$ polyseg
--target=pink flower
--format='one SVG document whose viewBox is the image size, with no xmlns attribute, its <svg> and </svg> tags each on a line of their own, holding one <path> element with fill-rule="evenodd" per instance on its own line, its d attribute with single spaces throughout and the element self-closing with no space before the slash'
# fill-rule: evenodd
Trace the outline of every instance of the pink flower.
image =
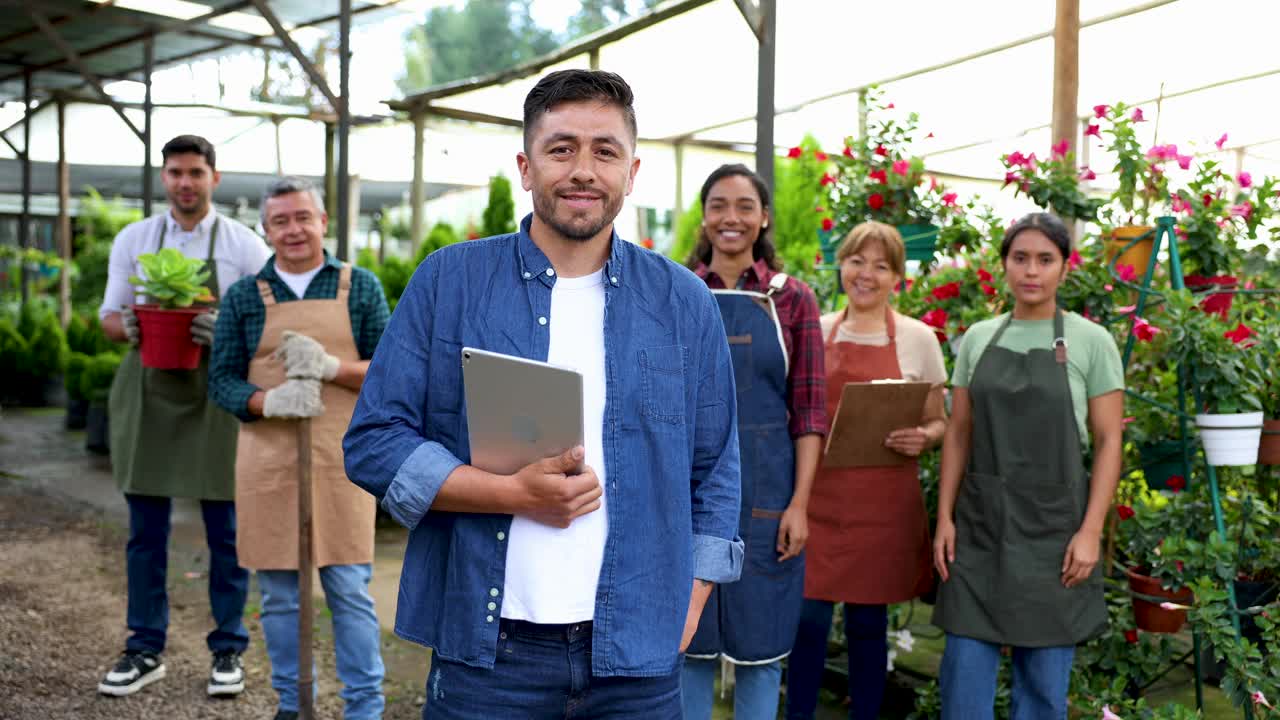
<svg viewBox="0 0 1280 720">
<path fill-rule="evenodd" d="M 1220 151 L 1224 146 L 1228 138 L 1228 134 L 1224 133 L 1215 143 L 1215 145 Z"/>
<path fill-rule="evenodd" d="M 1078 251 L 1073 249 L 1068 260 L 1069 269 L 1075 269 L 1081 266 L 1083 261 Z"/>
<path fill-rule="evenodd" d="M 1110 710 L 1109 706 L 1104 706 L 1101 720 L 1122 720 L 1122 718 Z M 1127 632 L 1126 637 L 1127 639 Z"/>
<path fill-rule="evenodd" d="M 823 231 L 831 231 L 834 227 L 834 223 L 832 218 L 827 217 L 822 219 L 821 227 Z"/>
<path fill-rule="evenodd" d="M 1122 418 L 1122 423 L 1125 427 L 1130 424 L 1135 421 L 1136 421 L 1136 417 L 1133 416 L 1130 416 Z"/>
<path fill-rule="evenodd" d="M 926 136 L 925 140 L 926 139 L 933 139 L 935 136 L 933 132 L 929 132 Z"/>
<path fill-rule="evenodd" d="M 1006 155 L 1005 162 L 1006 166 L 1011 167 L 1021 165 L 1025 162 L 1025 156 L 1019 151 L 1015 151 Z"/>
<path fill-rule="evenodd" d="M 1252 181 L 1251 174 L 1246 171 L 1242 171 L 1237 176 L 1236 180 L 1240 188 L 1245 189 L 1252 187 Z"/>
<path fill-rule="evenodd" d="M 1161 161 L 1175 159 L 1177 155 L 1177 146 L 1173 144 L 1167 145 L 1158 145 L 1154 146 L 1147 151 L 1146 156 L 1147 160 L 1154 160 Z"/>
<path fill-rule="evenodd" d="M 1127 315 L 1133 313 L 1136 309 L 1136 305 L 1129 305 L 1116 308 L 1116 313 L 1120 315 Z"/>
<path fill-rule="evenodd" d="M 942 196 L 942 202 L 944 206 L 954 207 L 957 203 L 958 194 L 954 192 L 946 193 Z"/>
<path fill-rule="evenodd" d="M 1064 139 L 1058 143 L 1051 146 L 1051 156 L 1055 159 L 1064 158 L 1070 147 L 1069 140 Z"/>
<path fill-rule="evenodd" d="M 814 212 L 819 213 L 825 213 L 826 209 L 822 206 L 821 207 L 820 205 L 815 207 Z"/>
<path fill-rule="evenodd" d="M 1092 136 L 1101 138 L 1100 131 L 1100 126 L 1096 124 L 1088 124 L 1084 133 L 1085 137 Z"/>
<path fill-rule="evenodd" d="M 895 105 L 892 101 L 885 106 L 885 109 L 895 109 Z"/>
<path fill-rule="evenodd" d="M 885 200 L 882 194 L 878 193 L 873 193 L 868 198 L 868 206 L 874 210 L 879 210 L 884 206 Z"/>
<path fill-rule="evenodd" d="M 934 191 L 938 188 L 938 184 L 936 176 L 930 175 L 929 177 L 930 185 L 929 190 L 930 192 Z"/>
<path fill-rule="evenodd" d="M 1034 152 L 1025 157 L 1023 163 L 1022 162 L 1023 167 L 1030 169 L 1034 167 L 1037 159 Z"/>
<path fill-rule="evenodd" d="M 1132 282 L 1136 280 L 1137 276 L 1134 266 L 1125 264 L 1116 265 L 1116 273 L 1119 279 L 1124 282 Z"/>
<path fill-rule="evenodd" d="M 820 186 L 825 186 L 836 182 L 836 178 L 828 173 L 824 173 L 820 180 Z"/>
<path fill-rule="evenodd" d="M 1150 324 L 1147 320 L 1141 317 L 1134 317 L 1134 324 L 1131 332 L 1136 339 L 1143 342 L 1148 342 L 1154 339 L 1155 335 L 1161 332 L 1160 328 Z"/>
<path fill-rule="evenodd" d="M 1080 174 L 1079 179 L 1084 180 L 1093 180 L 1097 177 L 1096 173 L 1087 167 L 1083 167 Z"/>
<path fill-rule="evenodd" d="M 1166 601 L 1159 604 L 1162 609 L 1175 611 L 1192 609 L 1188 606 Z"/>
<path fill-rule="evenodd" d="M 1095 118 L 1100 119 L 1106 116 L 1110 106 L 1100 104 L 1093 107 Z"/>
<path fill-rule="evenodd" d="M 1175 194 L 1171 196 L 1171 208 L 1174 213 L 1185 212 L 1190 212 L 1192 208 L 1190 204 L 1179 194 Z"/>
<path fill-rule="evenodd" d="M 1251 202 L 1247 201 L 1246 202 L 1236 205 L 1231 206 L 1229 211 L 1232 216 L 1247 219 L 1251 218 L 1254 208 Z"/>
<path fill-rule="evenodd" d="M 1145 119 L 1141 108 L 1135 108 L 1131 116 L 1131 120 L 1134 122 L 1143 122 Z"/>
<path fill-rule="evenodd" d="M 1262 691 L 1256 691 L 1251 695 L 1252 702 L 1256 705 L 1261 705 L 1269 709 L 1274 709 L 1265 696 Z"/>
<path fill-rule="evenodd" d="M 1182 155 L 1180 154 L 1175 157 L 1180 168 L 1187 171 L 1190 167 L 1193 157 L 1189 155 Z"/>
<path fill-rule="evenodd" d="M 800 158 L 803 153 L 803 149 L 798 146 L 789 149 L 787 157 L 793 159 Z"/>
<path fill-rule="evenodd" d="M 929 326 L 940 329 L 945 329 L 948 316 L 947 312 L 940 308 L 935 308 L 928 311 L 920 318 L 923 323 Z"/>
<path fill-rule="evenodd" d="M 894 173 L 905 177 L 908 173 L 910 169 L 910 163 L 905 160 L 897 160 L 892 163 L 892 170 Z"/>
<path fill-rule="evenodd" d="M 1017 174 L 1011 171 L 1007 171 L 1005 175 L 1004 181 L 1004 185 L 1006 186 L 1019 180 Z"/>
</svg>

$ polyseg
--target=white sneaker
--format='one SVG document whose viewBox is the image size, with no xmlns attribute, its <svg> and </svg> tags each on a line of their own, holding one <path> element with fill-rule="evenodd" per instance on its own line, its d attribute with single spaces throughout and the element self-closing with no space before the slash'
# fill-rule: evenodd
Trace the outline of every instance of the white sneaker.
<svg viewBox="0 0 1280 720">
<path fill-rule="evenodd" d="M 235 696 L 244 691 L 244 673 L 239 652 L 231 651 L 221 651 L 213 655 L 211 674 L 207 690 L 209 696 Z"/>
<path fill-rule="evenodd" d="M 133 694 L 149 684 L 165 676 L 165 667 L 158 655 L 143 651 L 126 651 L 97 687 L 101 694 L 116 696 L 125 696 Z"/>
</svg>

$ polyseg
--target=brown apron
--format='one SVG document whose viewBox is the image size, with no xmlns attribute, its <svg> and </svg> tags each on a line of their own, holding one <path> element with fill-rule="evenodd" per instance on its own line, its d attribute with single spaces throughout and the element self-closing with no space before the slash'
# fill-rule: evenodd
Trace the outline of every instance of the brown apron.
<svg viewBox="0 0 1280 720">
<path fill-rule="evenodd" d="M 298 537 L 296 421 L 265 418 L 241 425 L 236 456 L 237 547 L 241 566 L 257 570 L 297 569 Z M 341 442 L 352 415 L 358 393 L 333 383 L 322 384 L 323 415 L 312 419 L 313 556 L 316 566 L 370 563 L 373 559 L 375 500 L 346 477 Z M 303 299 L 279 304 L 266 280 L 256 281 L 266 309 L 266 323 L 255 355 L 250 363 L 248 381 L 266 390 L 286 382 L 283 364 L 272 357 L 286 329 L 312 337 L 341 361 L 359 361 L 348 310 L 352 268 L 344 263 L 335 299 Z"/>
<path fill-rule="evenodd" d="M 906 601 L 924 594 L 932 587 L 931 552 L 928 522 L 915 459 L 898 466 L 858 468 L 819 468 L 812 488 L 808 514 L 810 534 L 806 548 L 805 598 L 862 604 L 888 604 Z M 825 340 L 825 355 L 828 429 L 834 420 L 845 383 L 902 378 L 897 356 L 893 310 L 887 310 L 886 329 L 890 341 L 884 347 L 837 341 L 838 321 Z"/>
</svg>

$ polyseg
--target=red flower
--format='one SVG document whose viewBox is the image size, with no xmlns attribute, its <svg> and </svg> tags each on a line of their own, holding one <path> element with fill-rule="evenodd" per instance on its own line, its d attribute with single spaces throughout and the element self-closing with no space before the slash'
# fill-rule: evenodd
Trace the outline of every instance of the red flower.
<svg viewBox="0 0 1280 720">
<path fill-rule="evenodd" d="M 1227 133 L 1225 133 L 1215 142 L 1215 146 L 1220 150 L 1224 148 L 1223 147 L 1227 141 L 1228 137 Z"/>
<path fill-rule="evenodd" d="M 939 301 L 959 297 L 961 290 L 960 284 L 957 280 L 934 288 L 931 294 L 934 299 Z"/>
<path fill-rule="evenodd" d="M 1079 179 L 1084 180 L 1095 180 L 1097 176 L 1096 172 L 1087 167 L 1082 167 L 1080 174 Z"/>
<path fill-rule="evenodd" d="M 875 154 L 879 156 L 884 157 L 888 155 L 888 151 L 886 147 L 882 145 L 878 145 L 874 150 Z"/>
<path fill-rule="evenodd" d="M 933 308 L 925 313 L 920 319 L 926 325 L 939 329 L 945 329 L 948 317 L 948 313 L 944 310 L 940 308 Z"/>
<path fill-rule="evenodd" d="M 885 205 L 885 198 L 879 193 L 873 193 L 867 198 L 868 206 L 874 210 L 879 210 Z"/>
<path fill-rule="evenodd" d="M 1133 282 L 1137 279 L 1137 275 L 1134 266 L 1125 264 L 1116 266 L 1116 272 L 1120 280 L 1124 282 Z"/>
<path fill-rule="evenodd" d="M 1213 198 L 1210 194 L 1206 193 L 1202 195 L 1202 200 L 1204 207 L 1208 207 L 1213 203 Z"/>
<path fill-rule="evenodd" d="M 1051 151 L 1052 157 L 1056 159 L 1064 157 L 1068 151 L 1070 146 L 1069 141 L 1064 139 L 1051 147 Z"/>
<path fill-rule="evenodd" d="M 847 146 L 843 149 L 842 154 L 847 157 L 852 158 L 854 157 L 854 153 L 852 147 Z"/>
<path fill-rule="evenodd" d="M 788 152 L 787 157 L 793 159 L 800 158 L 803 153 L 803 149 L 798 146 L 790 148 Z"/>
<path fill-rule="evenodd" d="M 1186 486 L 1186 481 L 1184 477 L 1179 475 L 1168 477 L 1166 483 L 1170 490 L 1176 493 L 1184 490 Z"/>
<path fill-rule="evenodd" d="M 892 163 L 892 169 L 894 173 L 904 177 L 909 173 L 910 167 L 910 163 L 905 160 L 898 160 Z"/>
<path fill-rule="evenodd" d="M 1095 114 L 1095 118 L 1100 119 L 1106 116 L 1109 109 L 1110 109 L 1108 105 L 1095 105 L 1093 108 Z"/>
<path fill-rule="evenodd" d="M 1068 262 L 1070 269 L 1075 269 L 1081 266 L 1083 261 L 1078 251 L 1073 249 L 1069 257 Z"/>
<path fill-rule="evenodd" d="M 1004 187 L 1019 180 L 1018 176 L 1015 172 L 1007 171 L 1005 175 L 1004 182 Z"/>
<path fill-rule="evenodd" d="M 653 249 L 655 246 L 654 242 L 651 238 L 645 237 L 640 243 L 641 246 L 647 249 Z"/>
<path fill-rule="evenodd" d="M 1243 323 L 1239 323 L 1235 329 L 1225 332 L 1224 337 L 1231 340 L 1234 344 L 1240 344 L 1257 333 Z"/>
<path fill-rule="evenodd" d="M 1136 629 L 1130 629 L 1125 631 L 1124 632 L 1124 637 L 1126 641 L 1130 644 L 1137 644 L 1139 640 L 1138 633 Z"/>
<path fill-rule="evenodd" d="M 814 154 L 815 159 L 820 162 L 824 162 L 828 160 L 828 155 L 820 150 L 816 150 Z"/>
<path fill-rule="evenodd" d="M 980 284 L 981 289 L 987 296 L 991 297 L 995 296 L 997 292 L 995 288 L 991 285 L 985 282 Z"/>
<path fill-rule="evenodd" d="M 938 188 L 938 184 L 936 176 L 930 175 L 929 177 L 930 185 L 929 189 L 931 192 L 936 190 Z"/>
<path fill-rule="evenodd" d="M 1148 342 L 1154 339 L 1155 335 L 1161 332 L 1160 328 L 1150 324 L 1145 318 L 1139 317 L 1134 317 L 1134 324 L 1131 332 L 1136 339 L 1143 342 Z"/>
<path fill-rule="evenodd" d="M 976 272 L 977 276 L 981 282 L 989 282 L 994 278 L 991 274 L 983 268 L 978 268 Z"/>
<path fill-rule="evenodd" d="M 1088 124 L 1084 134 L 1086 137 L 1090 136 L 1099 137 L 1100 139 L 1100 126 L 1096 124 Z"/>
<path fill-rule="evenodd" d="M 814 210 L 814 212 L 819 213 L 825 213 L 826 209 L 822 206 L 816 206 Z"/>
<path fill-rule="evenodd" d="M 1186 170 L 1190 169 L 1190 166 L 1194 156 L 1178 154 L 1176 158 L 1178 164 L 1181 169 Z"/>
<path fill-rule="evenodd" d="M 1131 116 L 1131 120 L 1134 122 L 1141 122 L 1145 121 L 1142 109 L 1140 108 L 1135 108 Z"/>
<path fill-rule="evenodd" d="M 1116 510 L 1119 517 L 1122 521 L 1130 519 L 1134 517 L 1135 513 L 1133 509 L 1126 505 L 1117 505 Z"/>
<path fill-rule="evenodd" d="M 895 108 L 895 104 L 891 102 L 885 106 L 885 109 L 893 109 Z"/>
<path fill-rule="evenodd" d="M 825 186 L 836 182 L 836 178 L 828 173 L 824 173 L 820 180 L 820 185 Z"/>
<path fill-rule="evenodd" d="M 926 135 L 926 139 L 931 139 L 935 137 L 934 132 L 930 132 Z"/>
<path fill-rule="evenodd" d="M 943 194 L 942 198 L 942 202 L 944 206 L 952 207 L 956 206 L 958 195 L 954 192 Z"/>
<path fill-rule="evenodd" d="M 1176 568 L 1179 573 L 1184 572 L 1184 562 L 1178 559 L 1175 563 Z"/>
<path fill-rule="evenodd" d="M 817 267 L 822 265 L 824 260 L 822 253 L 820 251 L 815 254 L 814 266 Z"/>
<path fill-rule="evenodd" d="M 870 171 L 868 175 L 869 179 L 874 180 L 881 184 L 887 184 L 887 174 L 884 169 Z"/>
<path fill-rule="evenodd" d="M 827 217 L 822 220 L 821 227 L 823 231 L 831 231 L 834 227 L 834 223 L 832 218 Z"/>
</svg>

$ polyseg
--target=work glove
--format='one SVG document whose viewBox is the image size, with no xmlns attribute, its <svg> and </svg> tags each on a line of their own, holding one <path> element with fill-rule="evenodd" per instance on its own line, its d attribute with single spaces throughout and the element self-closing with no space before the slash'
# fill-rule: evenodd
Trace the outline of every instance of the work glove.
<svg viewBox="0 0 1280 720">
<path fill-rule="evenodd" d="M 324 407 L 321 397 L 321 382 L 317 379 L 297 379 L 288 379 L 285 383 L 266 392 L 263 405 L 263 416 L 269 418 L 282 418 L 291 419 L 315 417 L 324 413 Z"/>
<path fill-rule="evenodd" d="M 130 307 L 126 307 L 121 310 L 120 314 L 123 328 L 127 341 L 130 345 L 137 346 L 140 341 L 140 333 L 137 316 Z"/>
<path fill-rule="evenodd" d="M 282 333 L 282 342 L 273 354 L 276 359 L 283 362 L 287 378 L 315 379 L 331 381 L 337 376 L 340 362 L 337 357 L 328 354 L 320 343 L 306 335 L 287 330 Z"/>
<path fill-rule="evenodd" d="M 218 312 L 215 308 L 194 317 L 191 326 L 191 332 L 192 340 L 197 344 L 208 347 L 212 346 L 214 338 L 214 330 L 218 316 Z"/>
</svg>

